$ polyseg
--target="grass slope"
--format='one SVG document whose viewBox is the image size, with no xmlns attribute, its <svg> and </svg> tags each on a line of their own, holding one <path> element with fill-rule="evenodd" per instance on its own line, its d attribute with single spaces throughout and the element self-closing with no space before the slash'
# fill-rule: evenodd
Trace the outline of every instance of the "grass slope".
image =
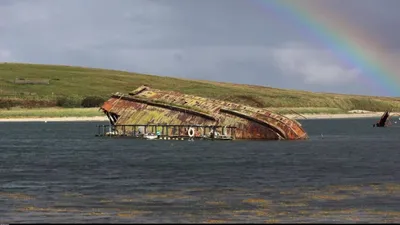
<svg viewBox="0 0 400 225">
<path fill-rule="evenodd" d="M 295 90 L 290 90 L 249 85 L 244 85 L 216 82 L 182 79 L 131 73 L 120 71 L 64 66 L 29 64 L 3 63 L 0 67 L 0 99 L 20 99 L 19 106 L 26 106 L 25 101 L 48 102 L 40 106 L 52 106 L 57 96 L 74 96 L 79 99 L 88 96 L 101 96 L 106 98 L 115 92 L 128 92 L 143 84 L 159 89 L 178 91 L 189 94 L 232 101 L 259 107 L 272 108 L 278 111 L 287 111 L 289 106 L 301 112 L 301 108 L 308 108 L 309 113 L 315 112 L 330 113 L 339 113 L 356 109 L 374 111 L 380 111 L 387 110 L 400 111 L 400 98 L 395 98 L 349 95 L 325 93 L 317 93 Z M 15 78 L 36 79 L 50 79 L 50 85 L 36 84 L 14 84 Z"/>
<path fill-rule="evenodd" d="M 28 110 L 20 108 L 15 108 L 10 110 L 0 110 L 0 118 L 46 118 L 57 117 L 55 118 L 64 117 L 85 117 L 106 116 L 97 108 L 37 108 Z"/>
</svg>

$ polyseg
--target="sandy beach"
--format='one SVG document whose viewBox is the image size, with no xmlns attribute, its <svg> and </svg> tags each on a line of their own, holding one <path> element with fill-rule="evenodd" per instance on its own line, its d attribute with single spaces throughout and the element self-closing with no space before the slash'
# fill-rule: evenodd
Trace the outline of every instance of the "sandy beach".
<svg viewBox="0 0 400 225">
<path fill-rule="evenodd" d="M 108 121 L 107 117 L 105 116 L 96 116 L 94 117 L 52 117 L 32 118 L 2 118 L 1 117 L 0 122 L 65 122 L 84 121 Z"/>
<path fill-rule="evenodd" d="M 0 118 L 0 122 L 63 122 L 86 121 L 108 121 L 107 116 L 96 116 L 94 117 L 53 117 L 31 118 Z M 297 115 L 293 114 L 289 114 L 285 115 L 289 118 L 298 120 L 311 119 L 333 119 L 356 118 L 379 118 L 384 112 L 373 112 L 375 113 L 369 112 L 371 113 L 360 113 L 338 114 L 302 114 L 302 116 Z"/>
<path fill-rule="evenodd" d="M 286 114 L 285 116 L 289 118 L 298 120 L 309 119 L 337 119 L 356 118 L 379 118 L 382 116 L 383 112 L 371 112 L 369 113 L 359 113 L 339 114 L 302 114 L 302 116 L 297 115 L 293 114 Z"/>
</svg>

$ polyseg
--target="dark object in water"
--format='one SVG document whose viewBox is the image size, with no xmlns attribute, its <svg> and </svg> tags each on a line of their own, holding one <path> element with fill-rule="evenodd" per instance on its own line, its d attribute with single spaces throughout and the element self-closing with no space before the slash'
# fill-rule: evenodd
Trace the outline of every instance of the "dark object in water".
<svg viewBox="0 0 400 225">
<path fill-rule="evenodd" d="M 389 116 L 389 112 L 387 111 L 380 117 L 382 118 L 378 121 L 379 122 L 373 125 L 375 128 L 375 126 L 378 127 L 385 127 L 386 123 L 387 120 Z"/>
</svg>

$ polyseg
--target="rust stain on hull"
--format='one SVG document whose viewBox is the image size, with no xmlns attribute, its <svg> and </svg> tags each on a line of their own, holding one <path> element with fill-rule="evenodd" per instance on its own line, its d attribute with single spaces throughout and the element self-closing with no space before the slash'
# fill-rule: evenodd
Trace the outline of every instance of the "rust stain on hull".
<svg viewBox="0 0 400 225">
<path fill-rule="evenodd" d="M 155 89 L 145 86 L 141 86 L 128 94 L 116 93 L 107 101 L 101 107 L 113 124 L 117 125 L 140 124 L 161 124 L 219 126 L 236 126 L 235 139 L 256 139 L 279 140 L 301 140 L 308 139 L 308 135 L 298 122 L 276 113 L 260 108 L 252 107 L 225 101 L 184 94 L 178 92 L 166 91 Z"/>
</svg>

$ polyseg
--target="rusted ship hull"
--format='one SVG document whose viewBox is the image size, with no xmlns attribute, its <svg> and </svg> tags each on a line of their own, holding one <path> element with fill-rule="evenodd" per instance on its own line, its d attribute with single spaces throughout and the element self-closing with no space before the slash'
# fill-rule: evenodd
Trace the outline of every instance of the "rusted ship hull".
<svg viewBox="0 0 400 225">
<path fill-rule="evenodd" d="M 105 102 L 101 108 L 108 117 L 113 125 L 142 124 L 170 124 L 214 126 L 235 126 L 235 139 L 254 139 L 277 140 L 303 140 L 308 138 L 307 134 L 298 122 L 278 114 L 259 108 L 252 107 L 219 100 L 204 98 L 175 92 L 158 90 L 146 86 L 142 86 L 127 95 L 119 93 L 114 94 L 109 100 Z"/>
</svg>

